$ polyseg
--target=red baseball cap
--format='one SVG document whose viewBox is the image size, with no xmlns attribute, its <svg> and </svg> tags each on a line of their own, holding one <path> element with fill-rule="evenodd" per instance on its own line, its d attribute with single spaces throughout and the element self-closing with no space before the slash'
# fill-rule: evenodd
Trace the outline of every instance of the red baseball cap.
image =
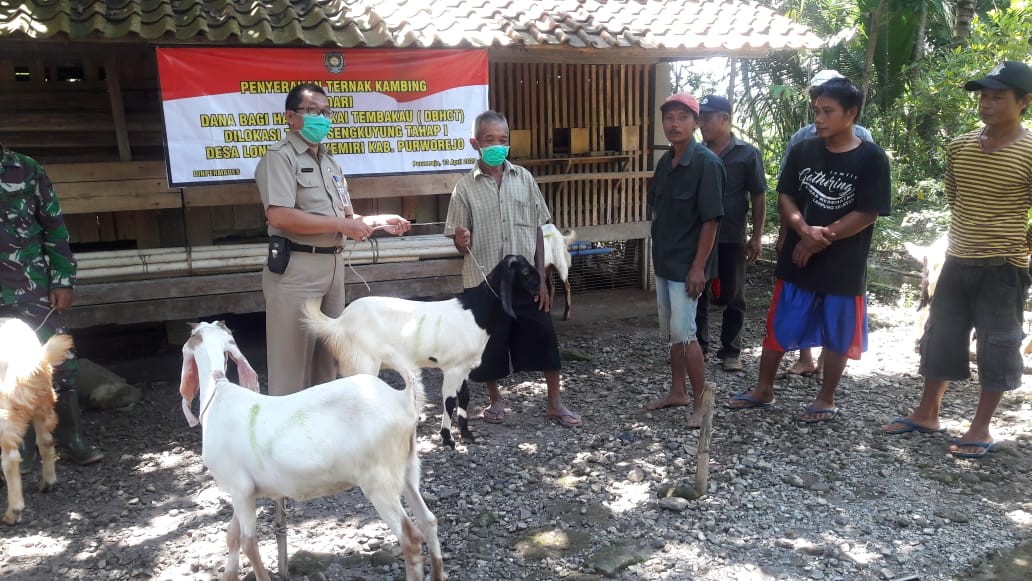
<svg viewBox="0 0 1032 581">
<path fill-rule="evenodd" d="M 661 112 L 665 112 L 670 105 L 674 104 L 678 104 L 688 108 L 698 116 L 700 112 L 700 106 L 697 100 L 691 95 L 687 93 L 677 93 L 666 98 L 660 108 Z"/>
</svg>

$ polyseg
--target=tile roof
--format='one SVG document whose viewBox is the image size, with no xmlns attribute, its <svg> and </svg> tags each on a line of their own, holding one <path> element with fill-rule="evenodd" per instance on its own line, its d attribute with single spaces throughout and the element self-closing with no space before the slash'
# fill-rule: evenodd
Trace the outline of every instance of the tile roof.
<svg viewBox="0 0 1032 581">
<path fill-rule="evenodd" d="M 417 0 L 0 0 L 0 38 L 83 40 L 95 39 L 125 41 L 333 46 L 346 47 L 562 47 L 582 49 L 662 49 L 668 52 L 730 53 L 819 47 L 822 40 L 806 27 L 753 2 L 721 0 Z"/>
</svg>

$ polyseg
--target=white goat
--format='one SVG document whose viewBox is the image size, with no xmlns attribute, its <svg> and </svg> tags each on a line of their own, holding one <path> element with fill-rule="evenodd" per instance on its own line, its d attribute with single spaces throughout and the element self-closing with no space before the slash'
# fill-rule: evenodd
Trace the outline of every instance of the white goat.
<svg viewBox="0 0 1032 581">
<path fill-rule="evenodd" d="M 56 454 L 52 433 L 58 421 L 54 408 L 57 397 L 52 386 L 53 368 L 63 362 L 72 346 L 72 338 L 67 335 L 54 335 L 42 346 L 32 328 L 20 319 L 0 318 L 0 459 L 0 463 L 7 486 L 7 509 L 1 520 L 8 525 L 15 525 L 20 519 L 25 506 L 20 471 L 21 456 L 18 449 L 30 424 L 34 430 L 42 464 L 42 473 L 38 488 L 45 493 L 56 484 L 55 458 Z"/>
<path fill-rule="evenodd" d="M 546 224 L 541 227 L 543 235 L 546 273 L 550 299 L 551 303 L 555 292 L 555 287 L 547 269 L 554 270 L 564 285 L 565 293 L 565 305 L 563 317 L 564 321 L 570 319 L 572 296 L 571 288 L 568 278 L 570 268 L 572 264 L 572 258 L 569 251 L 569 246 L 576 238 L 575 230 L 569 230 L 567 234 L 562 234 L 557 227 L 552 224 Z"/>
<path fill-rule="evenodd" d="M 419 490 L 420 469 L 416 446 L 416 433 L 423 388 L 418 376 L 410 377 L 406 390 L 396 390 L 374 376 L 362 375 L 325 383 L 288 396 L 268 396 L 257 393 L 257 376 L 222 322 L 197 324 L 184 346 L 181 390 L 184 414 L 191 425 L 198 423 L 189 406 L 198 392 L 203 436 L 202 459 L 221 489 L 230 493 L 234 512 L 227 535 L 228 551 L 224 579 L 237 579 L 241 546 L 250 560 L 258 581 L 270 580 L 257 548 L 255 498 L 270 497 L 277 501 L 277 521 L 282 517 L 282 498 L 309 499 L 333 494 L 358 485 L 403 545 L 407 581 L 423 580 L 421 545 L 425 537 L 432 561 L 431 579 L 438 581 L 446 579 L 437 532 L 437 521 L 424 502 Z M 224 373 L 227 355 L 234 360 L 245 388 L 227 380 Z M 287 576 L 285 540 L 280 536 L 280 574 Z M 418 528 L 411 523 L 400 500 L 403 495 L 414 514 Z"/>
<path fill-rule="evenodd" d="M 491 333 L 505 317 L 515 318 L 512 308 L 512 292 L 538 293 L 540 281 L 537 271 L 524 257 L 509 255 L 501 261 L 478 287 L 468 290 L 455 299 L 433 302 L 413 301 L 389 297 L 363 297 L 352 302 L 337 319 L 333 319 L 321 312 L 318 301 L 308 302 L 304 308 L 305 322 L 316 336 L 326 341 L 338 361 L 338 370 L 342 377 L 359 373 L 377 374 L 382 366 L 394 369 L 404 375 L 425 367 L 437 367 L 443 371 L 442 398 L 444 402 L 441 432 L 443 443 L 454 448 L 451 432 L 451 415 L 455 410 L 457 400 L 459 410 L 457 421 L 463 441 L 472 443 L 474 439 L 468 427 L 469 388 L 466 380 L 470 371 L 478 366 Z M 519 282 L 519 289 L 513 290 L 513 282 Z"/>
</svg>

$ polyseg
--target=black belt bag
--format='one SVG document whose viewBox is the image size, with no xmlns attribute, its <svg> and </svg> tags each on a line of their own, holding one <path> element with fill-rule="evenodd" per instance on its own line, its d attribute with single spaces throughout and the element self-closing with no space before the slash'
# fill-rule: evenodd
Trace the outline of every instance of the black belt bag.
<svg viewBox="0 0 1032 581">
<path fill-rule="evenodd" d="M 283 274 L 289 263 L 292 244 L 286 237 L 275 236 L 270 236 L 267 260 L 267 265 L 270 271 L 277 274 Z"/>
</svg>

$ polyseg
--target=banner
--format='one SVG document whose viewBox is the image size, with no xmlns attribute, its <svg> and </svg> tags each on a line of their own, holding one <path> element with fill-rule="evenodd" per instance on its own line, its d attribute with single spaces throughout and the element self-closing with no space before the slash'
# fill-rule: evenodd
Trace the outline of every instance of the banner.
<svg viewBox="0 0 1032 581">
<path fill-rule="evenodd" d="M 270 145 L 284 138 L 288 131 L 285 116 L 285 98 L 292 86 L 311 81 L 325 88 L 333 112 L 331 132 L 323 144 L 349 176 L 470 170 L 478 154 L 469 144 L 473 120 L 488 107 L 488 58 L 486 50 L 263 48 L 157 48 L 157 59 L 162 97 L 169 179 L 172 186 L 253 181 L 255 167 Z"/>
</svg>

